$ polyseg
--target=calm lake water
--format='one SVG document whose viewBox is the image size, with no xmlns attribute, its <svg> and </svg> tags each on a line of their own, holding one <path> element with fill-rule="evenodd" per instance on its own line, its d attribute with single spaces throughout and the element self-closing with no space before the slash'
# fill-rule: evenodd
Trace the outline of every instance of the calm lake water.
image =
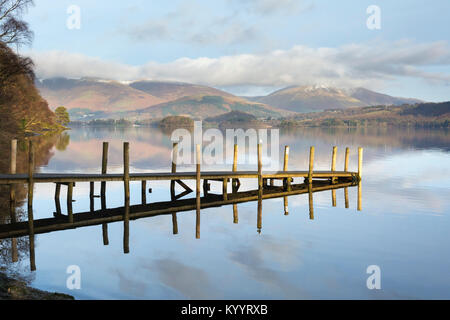
<svg viewBox="0 0 450 320">
<path fill-rule="evenodd" d="M 108 224 L 109 246 L 103 246 L 102 226 L 85 227 L 80 229 L 36 235 L 35 248 L 37 272 L 29 272 L 28 247 L 22 248 L 17 264 L 2 257 L 3 268 L 26 279 L 32 286 L 45 290 L 68 293 L 79 299 L 352 299 L 450 299 L 450 134 L 446 131 L 372 129 L 354 131 L 314 129 L 280 132 L 280 158 L 285 145 L 291 146 L 289 169 L 307 170 L 309 147 L 316 146 L 316 170 L 330 170 L 332 146 L 338 146 L 338 171 L 343 167 L 345 146 L 351 147 L 350 170 L 356 171 L 358 146 L 364 147 L 364 162 L 362 188 L 362 211 L 357 211 L 357 188 L 349 188 L 350 209 L 345 208 L 343 188 L 337 191 L 337 206 L 333 208 L 331 191 L 314 194 L 314 220 L 310 220 L 308 194 L 289 197 L 289 215 L 285 215 L 283 198 L 263 201 L 262 234 L 257 233 L 257 202 L 238 204 L 239 224 L 233 224 L 233 206 L 201 210 L 201 239 L 195 239 L 195 211 L 178 214 L 178 235 L 172 235 L 172 215 L 146 218 L 130 222 L 130 254 L 123 254 L 123 222 Z M 103 141 L 110 141 L 109 172 L 122 172 L 122 142 L 130 141 L 131 172 L 152 171 L 169 171 L 171 163 L 171 139 L 156 129 L 146 128 L 114 129 L 102 128 L 75 128 L 65 134 L 49 152 L 39 172 L 64 172 L 99 173 L 101 166 L 101 146 Z M 55 209 L 53 184 L 35 185 L 34 219 L 51 218 Z M 89 211 L 89 184 L 78 183 L 74 189 L 74 213 Z M 153 192 L 147 195 L 148 202 L 170 200 L 169 182 L 148 182 Z M 107 192 L 108 208 L 121 207 L 123 203 L 123 183 L 109 183 Z M 75 264 L 81 268 L 81 290 L 70 291 L 66 286 L 66 268 Z M 369 290 L 366 285 L 367 267 L 375 264 L 381 268 L 381 290 Z M 140 183 L 131 183 L 131 205 L 141 202 Z M 212 182 L 212 191 L 221 191 L 221 184 Z M 65 187 L 62 188 L 62 206 L 65 213 Z M 254 182 L 245 182 L 243 188 L 256 187 Z M 9 245 L 9 240 L 0 240 L 3 249 Z M 100 208 L 100 199 L 95 199 L 96 209 Z M 96 194 L 100 187 L 97 182 Z"/>
</svg>

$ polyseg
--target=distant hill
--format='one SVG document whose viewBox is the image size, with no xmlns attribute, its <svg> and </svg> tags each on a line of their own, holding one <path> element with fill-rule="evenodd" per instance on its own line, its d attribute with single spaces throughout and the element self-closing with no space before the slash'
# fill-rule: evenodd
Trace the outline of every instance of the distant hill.
<svg viewBox="0 0 450 320">
<path fill-rule="evenodd" d="M 314 127 L 348 127 L 371 126 L 408 126 L 438 128 L 448 128 L 450 123 L 450 102 L 443 102 L 441 103 L 423 103 L 411 105 L 391 106 L 376 106 L 351 108 L 340 110 L 330 110 L 319 112 L 301 114 L 282 120 L 280 124 L 283 127 L 297 127 L 301 126 Z"/>
<path fill-rule="evenodd" d="M 173 101 L 184 97 L 193 96 L 220 96 L 232 98 L 233 96 L 232 94 L 210 87 L 186 83 L 176 82 L 148 81 L 137 81 L 135 82 L 131 82 L 129 86 L 135 89 L 142 91 L 166 101 Z"/>
<path fill-rule="evenodd" d="M 334 109 L 344 109 L 354 107 L 377 105 L 399 105 L 407 103 L 412 103 L 421 102 L 420 100 L 392 97 L 388 95 L 382 94 L 362 88 L 358 88 L 349 90 L 335 88 L 323 86 L 295 86 L 279 90 L 267 96 L 260 97 L 248 98 L 250 100 L 267 104 L 278 108 L 301 113 L 327 110 Z"/>
<path fill-rule="evenodd" d="M 384 105 L 393 105 L 412 104 L 424 102 L 422 100 L 409 98 L 404 98 L 394 97 L 384 94 L 378 93 L 361 87 L 357 88 L 348 90 L 348 94 L 352 97 L 359 100 L 367 106 Z"/>
<path fill-rule="evenodd" d="M 261 103 L 250 102 L 241 98 L 233 97 L 201 95 L 199 96 L 194 96 L 184 97 L 177 100 L 164 103 L 137 111 L 136 114 L 141 118 L 161 118 L 172 115 L 185 115 L 203 119 L 207 117 L 216 116 L 227 113 L 231 111 L 239 111 L 247 113 L 250 113 L 256 117 L 281 117 L 287 114 L 286 112 Z"/>
<path fill-rule="evenodd" d="M 54 78 L 37 81 L 36 85 L 45 99 L 49 102 L 50 107 L 54 109 L 59 106 L 65 106 L 69 111 L 72 120 L 88 121 L 98 119 L 116 119 L 120 118 L 131 119 L 141 118 L 154 119 L 160 119 L 168 116 L 185 115 L 195 118 L 202 118 L 219 115 L 235 110 L 251 113 L 258 117 L 282 117 L 286 112 L 259 102 L 252 102 L 215 88 L 199 85 L 176 82 L 148 81 L 138 81 L 126 83 L 89 78 L 77 79 Z"/>
<path fill-rule="evenodd" d="M 118 112 L 131 111 L 164 102 L 165 100 L 133 88 L 125 84 L 112 81 L 106 81 L 91 79 L 79 79 L 53 78 L 35 82 L 36 85 L 43 97 L 48 101 L 50 108 L 54 109 L 59 106 L 64 106 L 68 109 L 86 109 L 95 112 Z"/>
<path fill-rule="evenodd" d="M 210 122 L 218 122 L 218 123 L 227 121 L 228 122 L 240 122 L 253 121 L 258 119 L 254 116 L 254 115 L 239 111 L 231 111 L 231 112 L 217 116 L 213 117 L 209 117 L 205 119 L 205 121 Z"/>
</svg>

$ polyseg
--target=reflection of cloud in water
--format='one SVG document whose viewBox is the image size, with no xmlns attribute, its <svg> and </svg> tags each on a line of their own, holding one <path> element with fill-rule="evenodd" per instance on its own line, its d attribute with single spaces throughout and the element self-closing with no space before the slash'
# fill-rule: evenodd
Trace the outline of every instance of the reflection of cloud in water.
<svg viewBox="0 0 450 320">
<path fill-rule="evenodd" d="M 146 268 L 154 271 L 155 268 L 161 282 L 165 285 L 180 293 L 184 298 L 191 299 L 207 299 L 212 297 L 211 293 L 214 293 L 214 297 L 217 297 L 218 292 L 214 290 L 208 278 L 207 272 L 198 268 L 186 265 L 178 261 L 167 258 L 153 261 L 153 265 Z"/>
<path fill-rule="evenodd" d="M 288 274 L 284 279 L 282 270 L 277 270 L 267 265 L 271 261 L 281 262 L 285 267 L 284 269 L 294 270 L 298 264 L 297 259 L 299 248 L 298 242 L 286 243 L 277 243 L 266 236 L 263 241 L 258 241 L 257 246 L 243 246 L 235 250 L 230 253 L 230 260 L 234 262 L 246 272 L 252 278 L 267 288 L 264 293 L 270 297 L 282 297 L 288 299 L 299 299 L 308 297 L 304 291 L 292 281 L 292 279 Z M 263 256 L 268 253 L 268 258 Z"/>
</svg>

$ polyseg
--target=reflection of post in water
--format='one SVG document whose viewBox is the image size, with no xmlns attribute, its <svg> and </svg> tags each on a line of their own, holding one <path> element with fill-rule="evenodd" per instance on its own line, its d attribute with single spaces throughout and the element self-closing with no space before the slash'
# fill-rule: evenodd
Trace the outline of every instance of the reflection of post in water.
<svg viewBox="0 0 450 320">
<path fill-rule="evenodd" d="M 362 172 L 363 152 L 363 148 L 359 148 L 358 153 L 358 181 L 359 179 L 358 188 L 358 200 L 357 209 L 358 211 L 362 211 L 362 185 L 361 187 Z"/>
<path fill-rule="evenodd" d="M 11 183 L 10 188 L 10 219 L 11 223 L 16 223 L 16 213 L 15 209 L 16 204 L 15 189 L 15 185 Z M 11 174 L 16 174 L 16 170 L 17 166 L 16 167 L 17 157 L 17 140 L 11 140 L 11 148 L 10 171 Z M 18 261 L 17 239 L 12 237 L 11 242 L 12 261 L 13 263 Z"/>
<path fill-rule="evenodd" d="M 258 145 L 258 206 L 257 221 L 257 225 L 258 233 L 261 234 L 262 228 L 262 204 L 263 188 L 262 167 L 262 145 L 260 142 Z"/>
<path fill-rule="evenodd" d="M 130 200 L 130 187 L 129 182 L 130 184 L 129 169 L 129 143 L 125 142 L 123 147 L 124 149 L 123 154 L 124 160 L 123 158 L 124 164 L 124 195 L 125 199 L 124 222 L 124 252 L 125 254 L 129 253 L 129 222 Z"/>
<path fill-rule="evenodd" d="M 173 145 L 172 160 L 172 168 L 171 172 L 175 174 L 177 169 L 178 155 L 178 143 L 174 143 Z M 176 235 L 178 234 L 177 212 L 172 213 L 173 234 Z M 171 179 L 170 186 L 171 200 L 174 201 L 176 200 L 175 195 L 175 181 Z"/>
<path fill-rule="evenodd" d="M 315 152 L 315 148 L 311 146 L 310 151 L 309 168 L 308 179 L 308 183 L 309 203 L 309 209 L 310 219 L 314 221 L 314 216 L 313 197 L 312 187 L 313 179 L 314 159 Z"/>
<path fill-rule="evenodd" d="M 201 208 L 200 195 L 200 191 L 201 169 L 201 160 L 202 162 L 201 153 L 201 147 L 198 143 L 196 146 L 196 159 L 197 163 L 196 168 L 196 238 L 200 240 L 200 214 Z"/>
<path fill-rule="evenodd" d="M 109 145 L 108 142 L 103 142 L 102 157 L 102 174 L 106 174 L 107 173 L 108 153 L 108 149 Z M 101 207 L 102 211 L 107 209 L 106 202 L 106 182 L 101 182 L 101 189 L 100 193 L 101 201 Z M 103 243 L 105 246 L 109 245 L 108 232 L 108 224 L 104 223 L 103 222 L 102 227 Z"/>
<path fill-rule="evenodd" d="M 238 224 L 239 222 L 238 209 L 237 204 L 233 204 L 233 222 L 234 224 Z"/>
<path fill-rule="evenodd" d="M 345 155 L 344 172 L 348 172 L 349 162 L 349 158 L 350 150 L 348 146 L 346 149 Z M 345 208 L 349 209 L 349 207 L 348 188 L 344 188 L 345 206 Z"/>
<path fill-rule="evenodd" d="M 73 223 L 73 190 L 74 184 L 73 182 L 69 182 L 67 186 L 68 186 L 67 193 L 67 203 L 68 217 L 69 223 Z"/>
<path fill-rule="evenodd" d="M 32 272 L 36 270 L 35 260 L 34 239 L 34 228 L 33 205 L 33 191 L 34 185 L 33 181 L 34 161 L 34 155 L 33 144 L 31 140 L 29 140 L 28 178 L 28 221 L 29 241 L 30 247 L 29 245 L 30 259 L 30 268 Z"/>
<path fill-rule="evenodd" d="M 334 188 L 332 191 L 332 206 L 335 207 L 337 206 L 336 191 Z"/>
</svg>

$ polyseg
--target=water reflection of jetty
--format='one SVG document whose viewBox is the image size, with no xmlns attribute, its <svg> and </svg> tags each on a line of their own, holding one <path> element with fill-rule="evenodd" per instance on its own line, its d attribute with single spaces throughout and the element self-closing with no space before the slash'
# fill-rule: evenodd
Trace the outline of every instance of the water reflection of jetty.
<svg viewBox="0 0 450 320">
<path fill-rule="evenodd" d="M 237 204 L 252 201 L 258 201 L 257 218 L 257 229 L 260 234 L 262 227 L 262 203 L 264 199 L 284 198 L 285 214 L 289 214 L 288 207 L 288 197 L 303 194 L 309 194 L 309 211 L 310 219 L 314 219 L 313 193 L 332 190 L 332 205 L 336 207 L 336 190 L 344 187 L 345 207 L 349 208 L 348 187 L 358 186 L 358 210 L 361 210 L 361 194 L 362 148 L 359 148 L 358 172 L 349 172 L 349 148 L 346 149 L 344 171 L 336 171 L 337 147 L 333 148 L 331 171 L 314 171 L 314 146 L 310 150 L 309 171 L 288 171 L 289 147 L 285 148 L 283 171 L 269 172 L 262 172 L 262 145 L 258 144 L 258 171 L 237 171 L 238 146 L 234 147 L 234 163 L 231 171 L 201 172 L 201 148 L 197 145 L 196 172 L 177 172 L 176 160 L 178 153 L 178 145 L 174 143 L 172 169 L 169 173 L 129 173 L 129 144 L 124 142 L 124 174 L 107 174 L 108 150 L 108 143 L 103 143 L 102 174 L 33 174 L 34 160 L 32 141 L 29 141 L 29 167 L 28 174 L 14 174 L 15 142 L 12 143 L 11 164 L 11 173 L 0 175 L 0 185 L 28 184 L 28 221 L 20 222 L 11 219 L 12 224 L 0 225 L 0 239 L 29 236 L 31 269 L 35 271 L 34 235 L 97 225 L 102 225 L 104 245 L 109 245 L 107 223 L 123 221 L 124 225 L 123 247 L 125 253 L 129 253 L 129 221 L 137 219 L 162 215 L 172 215 L 173 233 L 178 234 L 177 213 L 196 210 L 196 238 L 200 238 L 200 211 L 203 209 L 233 205 L 233 222 L 238 224 L 238 215 Z M 33 219 L 33 187 L 35 183 L 56 183 L 55 202 L 56 211 L 52 218 L 40 219 Z M 74 213 L 72 207 L 74 186 L 76 182 L 90 182 L 90 212 Z M 147 203 L 147 192 L 152 192 L 147 187 L 147 181 L 170 181 L 171 201 Z M 125 202 L 123 207 L 110 209 L 106 208 L 106 182 L 123 181 Z M 130 206 L 130 181 L 141 181 L 141 204 Z M 252 179 L 258 179 L 258 190 L 240 191 L 241 179 Z M 61 185 L 67 185 L 67 215 L 62 214 L 60 201 Z M 210 183 L 215 181 L 222 183 L 222 194 L 214 194 L 210 193 Z M 195 198 L 181 199 L 194 192 L 183 180 L 196 180 Z M 102 183 L 99 197 L 94 194 L 95 181 Z M 101 210 L 94 210 L 94 200 L 97 197 L 101 198 Z M 11 212 L 14 211 L 15 202 L 13 192 L 11 192 Z M 176 183 L 185 190 L 177 195 L 175 189 Z M 294 178 L 303 178 L 303 183 L 294 183 Z M 231 194 L 228 190 L 231 181 Z M 203 197 L 200 196 L 203 188 Z"/>
</svg>

